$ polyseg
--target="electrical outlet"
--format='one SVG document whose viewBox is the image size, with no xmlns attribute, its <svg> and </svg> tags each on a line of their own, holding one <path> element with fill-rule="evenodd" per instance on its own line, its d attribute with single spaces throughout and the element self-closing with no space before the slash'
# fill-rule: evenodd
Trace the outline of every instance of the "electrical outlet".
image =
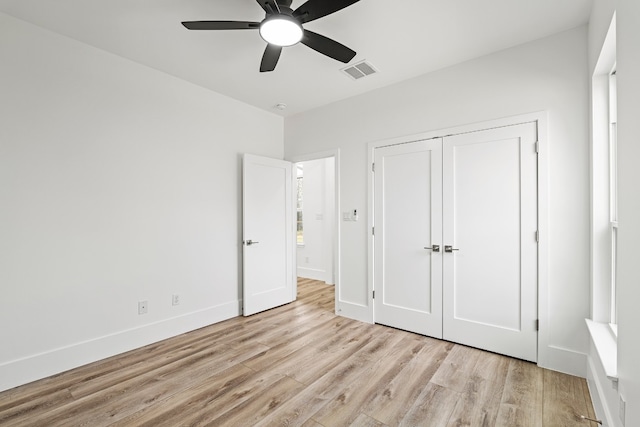
<svg viewBox="0 0 640 427">
<path fill-rule="evenodd" d="M 619 416 L 622 422 L 623 427 L 625 424 L 625 417 L 626 407 L 626 403 L 622 395 L 620 395 L 619 408 Z"/>
<path fill-rule="evenodd" d="M 175 306 L 179 305 L 180 303 L 180 296 L 178 294 L 174 294 L 173 296 L 172 294 L 172 305 Z"/>
<path fill-rule="evenodd" d="M 146 301 L 142 301 L 138 302 L 138 313 L 139 315 L 146 314 L 148 310 L 148 302 Z"/>
</svg>

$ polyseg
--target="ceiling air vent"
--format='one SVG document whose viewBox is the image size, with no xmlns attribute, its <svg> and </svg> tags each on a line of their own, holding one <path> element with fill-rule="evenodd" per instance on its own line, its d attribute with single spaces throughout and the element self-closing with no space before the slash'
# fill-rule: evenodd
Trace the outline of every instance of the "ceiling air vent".
<svg viewBox="0 0 640 427">
<path fill-rule="evenodd" d="M 361 61 L 361 62 L 345 68 L 341 70 L 350 77 L 355 80 L 357 80 L 375 73 L 378 71 L 370 64 L 365 61 Z"/>
</svg>

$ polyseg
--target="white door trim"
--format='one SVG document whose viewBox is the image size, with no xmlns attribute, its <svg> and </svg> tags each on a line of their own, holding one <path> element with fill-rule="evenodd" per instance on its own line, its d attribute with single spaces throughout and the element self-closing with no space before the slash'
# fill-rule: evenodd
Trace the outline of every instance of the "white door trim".
<svg viewBox="0 0 640 427">
<path fill-rule="evenodd" d="M 341 233 L 340 208 L 340 149 L 335 149 L 304 155 L 294 156 L 285 160 L 295 163 L 330 158 L 334 158 L 334 165 L 335 179 L 334 183 L 335 189 L 335 234 L 333 253 L 334 282 L 335 290 L 335 313 L 339 314 L 341 310 L 339 305 L 341 285 L 340 246 Z M 296 261 L 294 259 L 294 265 L 297 265 Z"/>
<path fill-rule="evenodd" d="M 532 122 L 537 122 L 539 151 L 538 158 L 538 229 L 539 233 L 538 256 L 538 317 L 539 321 L 538 342 L 538 366 L 549 366 L 555 349 L 549 346 L 549 329 L 548 314 L 549 310 L 548 287 L 548 198 L 549 191 L 548 174 L 548 115 L 547 111 L 542 111 L 488 121 L 442 129 L 411 135 L 370 142 L 367 151 L 368 178 L 367 183 L 368 205 L 367 219 L 368 223 L 368 267 L 367 288 L 368 302 L 358 319 L 372 323 L 374 322 L 373 301 L 374 279 L 374 242 L 372 233 L 374 212 L 374 174 L 372 168 L 374 161 L 374 150 L 380 147 L 454 135 Z"/>
</svg>

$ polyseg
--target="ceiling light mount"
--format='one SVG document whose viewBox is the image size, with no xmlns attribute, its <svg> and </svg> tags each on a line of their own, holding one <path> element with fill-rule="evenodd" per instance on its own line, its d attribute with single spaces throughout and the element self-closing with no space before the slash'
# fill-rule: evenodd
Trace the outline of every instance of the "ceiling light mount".
<svg viewBox="0 0 640 427">
<path fill-rule="evenodd" d="M 282 13 L 277 13 L 269 16 L 261 22 L 259 30 L 260 35 L 267 43 L 283 47 L 295 45 L 301 41 L 303 36 L 303 28 L 299 21 L 289 15 Z"/>
</svg>

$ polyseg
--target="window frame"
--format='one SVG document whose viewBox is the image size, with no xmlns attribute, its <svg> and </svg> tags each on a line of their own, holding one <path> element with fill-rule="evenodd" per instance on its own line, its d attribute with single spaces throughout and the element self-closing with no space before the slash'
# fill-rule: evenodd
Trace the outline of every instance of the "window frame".
<svg viewBox="0 0 640 427">
<path fill-rule="evenodd" d="M 611 264 L 610 277 L 610 285 L 609 324 L 613 332 L 617 337 L 617 307 L 618 303 L 617 292 L 617 262 L 618 256 L 617 251 L 618 233 L 618 191 L 617 166 L 618 162 L 617 147 L 617 88 L 616 67 L 615 63 L 608 77 L 608 113 L 609 135 L 608 147 L 609 157 L 609 205 L 610 219 L 609 223 L 610 231 L 610 260 Z"/>
</svg>

